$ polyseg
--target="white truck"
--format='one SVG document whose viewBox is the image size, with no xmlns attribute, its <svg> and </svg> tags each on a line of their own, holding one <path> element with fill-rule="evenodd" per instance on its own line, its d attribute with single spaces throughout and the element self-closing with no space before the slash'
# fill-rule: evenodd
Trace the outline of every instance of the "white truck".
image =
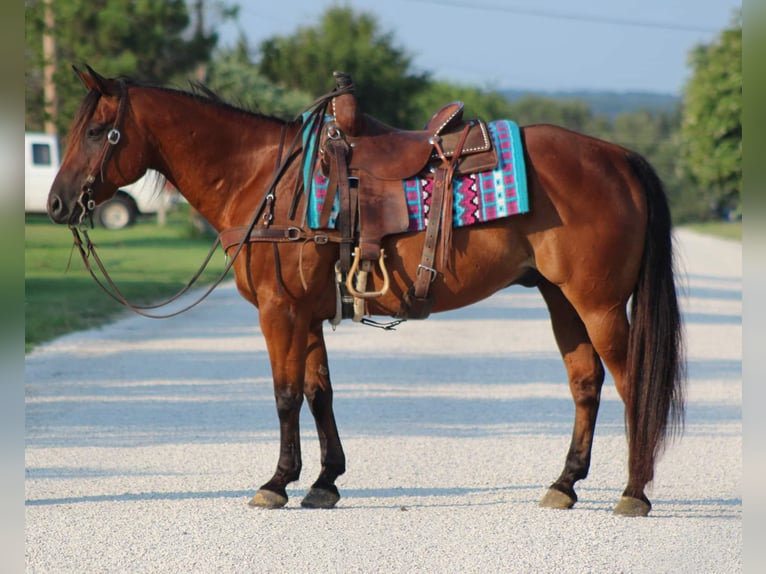
<svg viewBox="0 0 766 574">
<path fill-rule="evenodd" d="M 60 145 L 57 136 L 43 133 L 25 132 L 25 212 L 35 214 L 47 214 L 47 200 L 50 189 L 61 163 Z M 119 229 L 133 224 L 138 216 L 157 213 L 168 206 L 170 194 L 156 189 L 154 178 L 147 174 L 136 182 L 118 190 L 113 197 L 96 208 L 94 218 L 98 224 L 109 229 Z"/>
</svg>

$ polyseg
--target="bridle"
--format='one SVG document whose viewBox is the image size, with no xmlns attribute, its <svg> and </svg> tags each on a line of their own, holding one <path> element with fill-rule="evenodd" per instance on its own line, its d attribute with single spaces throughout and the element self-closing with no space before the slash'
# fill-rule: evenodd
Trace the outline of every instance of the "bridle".
<svg viewBox="0 0 766 574">
<path fill-rule="evenodd" d="M 121 137 L 120 127 L 123 121 L 127 104 L 127 88 L 124 80 L 117 80 L 120 88 L 120 94 L 117 112 L 112 127 L 107 134 L 105 141 L 94 167 L 86 177 L 77 200 L 77 204 L 81 209 L 76 226 L 81 226 L 86 217 L 90 217 L 92 222 L 92 214 L 96 207 L 93 186 L 98 174 L 104 182 L 104 169 Z M 70 227 L 74 226 L 70 222 Z"/>
<path fill-rule="evenodd" d="M 198 299 L 178 310 L 167 314 L 153 314 L 146 311 L 163 307 L 175 301 L 190 290 L 207 267 L 219 245 L 227 250 L 235 245 L 223 245 L 222 236 L 225 232 L 219 233 L 199 269 L 181 290 L 164 301 L 150 305 L 138 305 L 130 303 L 110 277 L 89 236 L 84 220 L 89 216 L 92 228 L 92 214 L 95 208 L 93 184 L 99 174 L 104 182 L 104 169 L 121 137 L 120 129 L 127 107 L 128 91 L 124 80 L 117 80 L 120 87 L 120 97 L 116 116 L 94 168 L 86 177 L 77 200 L 81 210 L 77 223 L 70 222 L 69 226 L 74 238 L 73 250 L 76 246 L 86 268 L 99 287 L 114 300 L 137 314 L 151 318 L 170 318 L 189 310 L 205 300 L 225 278 L 244 246 L 251 242 L 269 242 L 274 244 L 276 258 L 276 243 L 283 241 L 314 241 L 317 245 L 338 240 L 325 234 L 313 236 L 296 227 L 280 228 L 271 228 L 276 186 L 301 145 L 304 130 L 312 130 L 318 119 L 324 116 L 328 103 L 339 93 L 337 89 L 317 99 L 303 110 L 310 114 L 304 117 L 303 128 L 298 131 L 286 153 L 284 151 L 286 125 L 282 126 L 278 151 L 273 176 L 248 226 L 238 229 L 236 247 L 220 274 Z M 99 278 L 90 263 L 91 256 L 95 262 L 106 283 Z M 255 228 L 260 221 L 264 223 L 262 227 Z"/>
</svg>

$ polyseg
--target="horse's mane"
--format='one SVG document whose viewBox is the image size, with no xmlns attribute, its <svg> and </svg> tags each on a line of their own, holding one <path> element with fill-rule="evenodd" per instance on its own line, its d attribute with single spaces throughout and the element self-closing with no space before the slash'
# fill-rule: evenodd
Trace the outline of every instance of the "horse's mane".
<svg viewBox="0 0 766 574">
<path fill-rule="evenodd" d="M 268 114 L 255 110 L 249 109 L 240 104 L 229 101 L 225 99 L 204 83 L 196 80 L 189 80 L 190 89 L 186 90 L 176 87 L 161 85 L 138 81 L 128 77 L 120 77 L 128 86 L 133 86 L 145 88 L 150 88 L 176 94 L 180 94 L 209 105 L 213 105 L 229 111 L 241 114 L 261 120 L 273 121 L 280 124 L 296 122 L 294 119 L 288 120 L 278 115 Z"/>
<path fill-rule="evenodd" d="M 124 82 L 127 87 L 149 88 L 185 96 L 209 105 L 213 105 L 223 109 L 258 119 L 276 122 L 281 124 L 299 122 L 300 120 L 287 120 L 281 117 L 248 109 L 225 100 L 210 88 L 201 82 L 197 81 L 190 81 L 190 90 L 184 90 L 179 88 L 139 81 L 127 76 L 122 76 L 115 78 Z M 101 96 L 99 90 L 91 90 L 81 104 L 67 139 L 77 140 L 84 136 L 84 132 L 88 121 L 92 115 Z"/>
<path fill-rule="evenodd" d="M 246 109 L 226 101 L 211 89 L 201 82 L 195 81 L 190 81 L 190 90 L 183 90 L 179 88 L 138 81 L 126 76 L 121 76 L 115 79 L 125 82 L 126 87 L 135 87 L 159 90 L 165 92 L 181 95 L 206 104 L 216 106 L 222 109 L 256 119 L 271 121 L 281 124 L 290 123 L 300 123 L 301 120 L 286 120 L 277 116 Z M 67 148 L 71 142 L 78 141 L 83 138 L 89 121 L 94 112 L 102 94 L 99 90 L 92 88 L 83 100 L 79 108 L 72 126 L 66 138 Z M 151 180 L 156 193 L 158 194 L 164 189 L 166 180 L 162 174 L 154 172 L 155 177 Z"/>
</svg>

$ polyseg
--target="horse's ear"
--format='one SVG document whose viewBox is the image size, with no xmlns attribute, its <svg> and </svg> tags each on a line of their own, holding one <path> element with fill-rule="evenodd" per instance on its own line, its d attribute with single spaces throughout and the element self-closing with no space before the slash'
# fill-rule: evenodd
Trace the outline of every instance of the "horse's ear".
<svg viewBox="0 0 766 574">
<path fill-rule="evenodd" d="M 87 72 L 83 72 L 73 65 L 73 69 L 81 81 L 88 90 L 96 89 L 105 95 L 111 95 L 114 90 L 112 90 L 110 81 L 99 74 L 88 65 L 86 64 Z"/>
<path fill-rule="evenodd" d="M 73 70 L 88 91 L 96 87 L 95 84 L 89 75 L 79 69 L 75 65 L 71 65 Z"/>
</svg>

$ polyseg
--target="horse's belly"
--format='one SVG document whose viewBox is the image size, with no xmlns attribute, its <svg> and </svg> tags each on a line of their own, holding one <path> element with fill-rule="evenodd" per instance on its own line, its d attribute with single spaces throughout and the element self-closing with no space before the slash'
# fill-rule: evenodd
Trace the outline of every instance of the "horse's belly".
<svg viewBox="0 0 766 574">
<path fill-rule="evenodd" d="M 506 222 L 500 221 L 478 226 L 454 229 L 449 265 L 444 269 L 440 264 L 440 254 L 437 249 L 436 260 L 437 276 L 429 287 L 434 300 L 433 312 L 447 311 L 475 303 L 514 283 L 534 267 L 534 258 L 525 237 Z M 384 241 L 386 263 L 391 279 L 390 293 L 370 303 L 367 307 L 372 314 L 392 315 L 399 311 L 401 299 L 414 282 L 418 267 L 421 263 L 425 233 L 419 232 Z M 377 271 L 373 280 L 376 290 L 382 281 Z"/>
</svg>

